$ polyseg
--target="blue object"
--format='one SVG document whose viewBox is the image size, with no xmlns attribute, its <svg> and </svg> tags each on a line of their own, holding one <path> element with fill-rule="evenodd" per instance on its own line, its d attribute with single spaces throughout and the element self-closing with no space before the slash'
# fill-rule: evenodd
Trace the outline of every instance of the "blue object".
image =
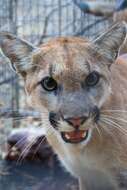
<svg viewBox="0 0 127 190">
<path fill-rule="evenodd" d="M 73 1 L 81 10 L 85 12 L 89 11 L 89 7 L 87 3 L 83 2 L 78 2 L 78 0 L 73 0 Z"/>
<path fill-rule="evenodd" d="M 117 0 L 116 3 L 116 11 L 119 11 L 127 8 L 127 0 Z"/>
<path fill-rule="evenodd" d="M 79 1 L 81 2 L 78 1 L 78 0 L 72 0 L 82 11 L 86 12 L 90 11 L 90 8 L 88 4 L 84 2 Z M 115 10 L 118 11 L 122 10 L 127 8 L 127 0 L 116 0 L 116 5 Z"/>
</svg>

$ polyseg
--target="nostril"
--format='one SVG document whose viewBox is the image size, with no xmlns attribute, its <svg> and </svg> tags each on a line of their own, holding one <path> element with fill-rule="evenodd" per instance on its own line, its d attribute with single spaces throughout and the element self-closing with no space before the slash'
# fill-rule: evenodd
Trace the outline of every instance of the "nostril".
<svg viewBox="0 0 127 190">
<path fill-rule="evenodd" d="M 89 118 L 87 117 L 84 116 L 84 117 L 70 118 L 65 119 L 66 121 L 67 122 L 71 125 L 76 128 L 78 128 Z"/>
</svg>

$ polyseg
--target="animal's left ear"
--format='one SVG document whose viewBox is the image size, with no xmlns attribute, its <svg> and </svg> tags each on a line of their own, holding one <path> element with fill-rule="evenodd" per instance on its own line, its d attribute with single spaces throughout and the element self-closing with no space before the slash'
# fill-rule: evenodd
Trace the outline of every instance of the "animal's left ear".
<svg viewBox="0 0 127 190">
<path fill-rule="evenodd" d="M 29 69 L 32 67 L 32 54 L 35 49 L 32 45 L 24 40 L 21 39 L 7 32 L 1 32 L 0 35 L 0 47 L 2 50 L 5 56 L 8 57 L 11 63 L 14 70 L 19 73 L 24 77 Z"/>
<path fill-rule="evenodd" d="M 118 55 L 120 48 L 124 41 L 126 37 L 127 31 L 126 24 L 123 22 L 119 23 L 117 23 L 111 27 L 108 31 L 103 34 L 94 41 L 95 46 L 96 44 L 97 50 L 102 56 L 103 56 L 108 59 L 109 62 L 112 63 L 114 62 Z"/>
</svg>

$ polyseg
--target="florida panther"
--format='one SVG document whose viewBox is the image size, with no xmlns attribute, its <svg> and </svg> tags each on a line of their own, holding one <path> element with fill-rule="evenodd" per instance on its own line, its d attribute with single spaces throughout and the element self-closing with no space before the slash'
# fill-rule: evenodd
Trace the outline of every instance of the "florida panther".
<svg viewBox="0 0 127 190">
<path fill-rule="evenodd" d="M 78 37 L 62 37 L 51 40 L 47 43 L 43 44 L 39 47 L 35 47 L 31 44 L 9 33 L 2 32 L 0 35 L 0 45 L 4 55 L 8 57 L 15 71 L 21 75 L 25 82 L 25 87 L 28 99 L 31 105 L 37 109 L 42 115 L 42 119 L 45 124 L 43 127 L 47 130 L 46 136 L 49 143 L 57 154 L 62 163 L 70 173 L 79 179 L 80 190 L 90 189 L 94 190 L 94 186 L 98 190 L 119 189 L 115 180 L 116 175 L 121 168 L 127 168 L 127 112 L 126 108 L 127 100 L 127 60 L 122 58 L 117 58 L 120 48 L 124 41 L 126 36 L 126 25 L 123 23 L 116 23 L 109 29 L 99 37 L 93 41 Z M 105 180 L 101 179 L 103 175 Z"/>
</svg>

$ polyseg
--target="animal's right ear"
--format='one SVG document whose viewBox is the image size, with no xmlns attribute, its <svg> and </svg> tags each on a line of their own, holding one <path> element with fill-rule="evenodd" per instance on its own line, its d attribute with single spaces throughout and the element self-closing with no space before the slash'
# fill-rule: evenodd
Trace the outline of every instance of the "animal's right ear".
<svg viewBox="0 0 127 190">
<path fill-rule="evenodd" d="M 2 50 L 2 51 L 6 57 L 8 57 L 11 63 L 14 70 L 19 73 L 23 76 L 25 76 L 28 70 L 31 69 L 32 65 L 32 54 L 33 52 L 36 48 L 32 45 L 24 40 L 20 39 L 13 35 L 7 32 L 1 32 L 0 35 L 0 46 Z"/>
</svg>

